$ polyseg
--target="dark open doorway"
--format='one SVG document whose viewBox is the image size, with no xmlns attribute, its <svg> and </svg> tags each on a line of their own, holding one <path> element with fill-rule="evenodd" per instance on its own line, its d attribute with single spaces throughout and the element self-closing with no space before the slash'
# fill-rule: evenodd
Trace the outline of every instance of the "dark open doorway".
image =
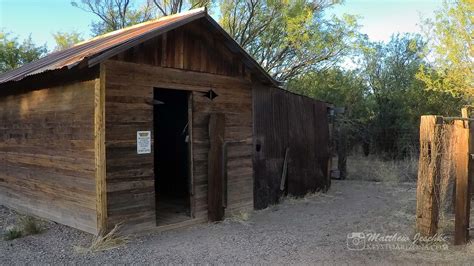
<svg viewBox="0 0 474 266">
<path fill-rule="evenodd" d="M 190 197 L 189 188 L 190 184 L 189 169 L 189 144 L 190 142 L 188 130 L 188 101 L 189 93 L 184 91 L 163 89 L 154 88 L 154 136 L 155 144 L 154 146 L 156 209 L 157 226 L 175 223 L 186 220 L 190 218 Z"/>
</svg>

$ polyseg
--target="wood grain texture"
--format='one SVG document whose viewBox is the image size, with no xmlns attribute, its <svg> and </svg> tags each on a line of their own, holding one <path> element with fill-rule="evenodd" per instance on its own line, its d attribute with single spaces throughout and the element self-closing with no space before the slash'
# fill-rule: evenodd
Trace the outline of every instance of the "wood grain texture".
<svg viewBox="0 0 474 266">
<path fill-rule="evenodd" d="M 422 116 L 420 123 L 420 156 L 418 173 L 417 190 L 416 226 L 418 232 L 425 236 L 432 236 L 437 233 L 438 226 L 439 196 L 440 167 L 441 165 L 441 129 L 442 117 L 432 116 Z"/>
<path fill-rule="evenodd" d="M 105 66 L 101 66 L 99 79 L 96 79 L 95 86 L 94 118 L 95 164 L 96 195 L 97 197 L 96 201 L 97 209 L 97 230 L 99 234 L 103 234 L 107 232 L 107 200 L 106 196 L 107 192 L 106 187 L 106 172 L 105 139 L 105 85 L 106 71 Z"/>
<path fill-rule="evenodd" d="M 188 24 L 149 40 L 139 45 L 129 49 L 111 58 L 114 60 L 180 69 L 199 72 L 223 75 L 237 77 L 245 77 L 246 74 L 244 64 L 240 59 L 238 54 L 231 52 L 222 41 L 223 37 L 218 34 L 212 34 L 209 30 L 209 25 L 204 21 L 195 21 Z"/>
<path fill-rule="evenodd" d="M 95 86 L 97 81 L 94 80 L 34 90 L 0 97 L 0 170 L 0 200 L 2 204 L 17 210 L 61 223 L 95 234 L 97 233 L 96 194 L 96 160 L 94 136 L 95 132 L 94 120 L 95 106 Z"/>
<path fill-rule="evenodd" d="M 137 154 L 136 139 L 137 131 L 153 131 L 153 106 L 147 103 L 153 101 L 153 87 L 138 86 L 121 79 L 117 79 L 115 70 L 104 65 L 106 70 L 105 79 L 105 125 L 106 129 L 105 142 L 106 155 L 107 227 L 112 228 L 115 224 L 123 222 L 127 225 L 140 224 L 144 226 L 155 226 L 155 201 L 154 178 L 154 165 L 153 154 Z"/>
<path fill-rule="evenodd" d="M 224 207 L 223 203 L 224 189 L 224 165 L 223 153 L 225 130 L 225 115 L 221 113 L 210 114 L 209 123 L 209 134 L 210 146 L 208 154 L 208 217 L 210 222 L 221 221 L 224 217 Z"/>
<path fill-rule="evenodd" d="M 455 226 L 454 245 L 460 245 L 467 244 L 469 240 L 470 208 L 471 197 L 470 188 L 470 182 L 472 182 L 472 167 L 471 155 L 474 151 L 474 144 L 473 140 L 474 132 L 471 122 L 465 121 L 454 121 L 453 130 L 455 152 L 454 157 L 456 187 L 455 210 Z M 462 113 L 462 118 L 469 118 L 468 108 L 463 108 Z"/>
</svg>

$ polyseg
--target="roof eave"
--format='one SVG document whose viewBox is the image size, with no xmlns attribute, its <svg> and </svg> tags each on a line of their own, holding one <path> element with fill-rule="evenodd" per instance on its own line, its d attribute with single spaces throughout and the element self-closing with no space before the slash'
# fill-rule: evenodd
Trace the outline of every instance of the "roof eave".
<svg viewBox="0 0 474 266">
<path fill-rule="evenodd" d="M 154 31 L 144 34 L 110 49 L 102 53 L 92 57 L 87 61 L 90 68 L 110 58 L 135 46 L 143 42 L 180 27 L 188 23 L 201 18 L 206 18 L 207 21 L 227 39 L 227 45 L 230 45 L 237 49 L 243 56 L 245 60 L 244 61 L 248 67 L 256 69 L 263 77 L 266 80 L 271 84 L 278 87 L 282 85 L 281 82 L 276 80 L 265 71 L 244 49 L 210 16 L 208 14 L 204 8 L 202 11 L 170 25 L 165 26 L 156 31 Z"/>
<path fill-rule="evenodd" d="M 203 11 L 187 17 L 183 19 L 169 25 L 165 25 L 158 30 L 152 31 L 127 41 L 115 47 L 113 47 L 97 55 L 91 57 L 88 61 L 89 67 L 92 67 L 112 57 L 133 47 L 139 44 L 162 34 L 180 27 L 188 23 L 204 17 L 208 14 L 204 8 Z"/>
<path fill-rule="evenodd" d="M 104 61 L 139 44 L 196 20 L 205 18 L 209 22 L 213 29 L 223 36 L 225 45 L 233 52 L 241 55 L 243 63 L 263 82 L 279 87 L 282 83 L 276 80 L 263 69 L 257 61 L 251 56 L 208 14 L 205 8 L 184 12 L 188 13 L 181 19 L 153 30 L 148 31 L 127 40 L 116 45 L 108 47 L 95 54 L 85 54 L 83 58 L 69 58 L 73 52 L 79 53 L 91 48 L 95 44 L 89 41 L 79 44 L 70 50 L 69 49 L 62 53 L 56 58 L 50 59 L 43 58 L 19 68 L 0 75 L 0 84 L 12 81 L 18 81 L 30 76 L 35 76 L 42 73 L 66 68 L 71 69 L 78 66 L 81 68 L 87 67 L 91 68 Z M 118 33 L 110 33 L 110 35 L 101 36 L 102 39 L 108 40 Z M 67 61 L 57 65 L 61 60 Z M 69 63 L 66 59 L 70 60 Z"/>
</svg>

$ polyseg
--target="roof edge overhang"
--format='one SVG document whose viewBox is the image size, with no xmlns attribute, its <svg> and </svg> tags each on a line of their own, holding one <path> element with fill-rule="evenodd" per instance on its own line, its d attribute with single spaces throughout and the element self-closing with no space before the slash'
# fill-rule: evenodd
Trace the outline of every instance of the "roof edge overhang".
<svg viewBox="0 0 474 266">
<path fill-rule="evenodd" d="M 217 22 L 208 14 L 206 8 L 200 8 L 200 12 L 196 13 L 195 15 L 189 16 L 184 19 L 166 26 L 162 27 L 158 30 L 152 31 L 125 42 L 102 53 L 92 57 L 88 61 L 89 68 L 90 67 L 94 66 L 122 52 L 148 40 L 185 25 L 190 22 L 197 20 L 204 17 L 218 32 L 224 36 L 227 42 L 225 43 L 231 50 L 235 50 L 235 48 L 243 55 L 244 59 L 243 61 L 247 67 L 254 69 L 262 74 L 263 77 L 270 83 L 275 86 L 280 86 L 282 83 L 276 80 L 267 73 L 254 58 L 247 53 Z"/>
<path fill-rule="evenodd" d="M 198 12 L 183 19 L 178 21 L 151 31 L 126 41 L 99 54 L 91 57 L 88 59 L 88 63 L 89 67 L 96 65 L 124 51 L 148 40 L 163 34 L 170 31 L 178 28 L 198 19 L 203 18 L 208 14 L 205 8 L 200 8 Z"/>
<path fill-rule="evenodd" d="M 233 52 L 241 54 L 243 63 L 252 71 L 257 73 L 261 77 L 263 82 L 279 87 L 282 83 L 276 80 L 263 69 L 257 61 L 251 56 L 209 15 L 206 8 L 200 8 L 167 17 L 186 16 L 174 22 L 144 33 L 140 35 L 119 43 L 96 54 L 88 56 L 59 68 L 53 69 L 47 69 L 42 71 L 34 70 L 34 66 L 27 64 L 22 67 L 10 71 L 5 73 L 9 73 L 11 77 L 2 80 L 0 77 L 0 85 L 22 80 L 27 77 L 38 76 L 46 72 L 56 71 L 60 70 L 76 68 L 93 67 L 124 51 L 148 40 L 178 28 L 193 21 L 204 19 L 209 22 L 212 27 L 224 37 L 226 46 Z M 87 47 L 93 41 L 99 38 L 111 38 L 115 35 L 119 34 L 122 30 L 118 30 L 89 40 L 76 45 L 76 47 Z M 42 59 L 35 61 L 40 67 L 44 67 L 42 64 Z M 53 64 L 62 59 L 61 57 L 50 63 Z M 140 27 L 143 23 L 138 25 L 132 26 L 130 28 Z M 24 75 L 21 75 L 22 69 L 25 73 Z"/>
</svg>

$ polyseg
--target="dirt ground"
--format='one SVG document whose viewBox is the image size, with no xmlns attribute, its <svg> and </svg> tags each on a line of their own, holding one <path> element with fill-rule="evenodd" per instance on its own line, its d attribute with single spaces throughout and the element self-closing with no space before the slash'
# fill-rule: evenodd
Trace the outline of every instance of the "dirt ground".
<svg viewBox="0 0 474 266">
<path fill-rule="evenodd" d="M 284 203 L 261 211 L 252 212 L 247 220 L 241 215 L 220 223 L 200 225 L 188 228 L 140 236 L 132 236 L 127 244 L 112 250 L 93 253 L 78 253 L 74 247 L 90 244 L 92 236 L 68 227 L 51 223 L 45 223 L 46 230 L 40 234 L 8 241 L 0 239 L 0 264 L 23 263 L 43 264 L 48 263 L 109 264 L 113 263 L 192 264 L 327 264 L 458 264 L 474 262 L 474 245 L 455 247 L 445 243 L 441 236 L 438 242 L 432 241 L 422 244 L 410 244 L 414 237 L 414 228 L 416 183 L 399 183 L 373 182 L 348 180 L 334 182 L 328 194 L 315 194 L 302 199 L 286 199 Z M 4 207 L 0 207 L 0 233 L 2 233 L 18 219 L 18 215 Z M 386 239 L 370 239 L 371 233 L 377 233 Z M 380 250 L 367 250 L 375 245 Z M 451 241 L 448 234 L 447 243 Z"/>
</svg>

